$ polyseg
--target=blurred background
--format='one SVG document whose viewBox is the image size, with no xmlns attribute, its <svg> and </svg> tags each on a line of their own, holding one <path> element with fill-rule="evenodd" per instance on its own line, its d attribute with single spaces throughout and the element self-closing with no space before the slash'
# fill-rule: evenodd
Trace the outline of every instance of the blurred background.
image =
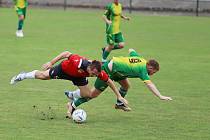
<svg viewBox="0 0 210 140">
<path fill-rule="evenodd" d="M 129 12 L 138 11 L 153 13 L 168 14 L 181 14 L 186 15 L 205 16 L 209 16 L 210 14 L 210 0 L 120 0 L 124 7 L 125 10 L 126 8 Z M 96 9 L 103 8 L 109 2 L 113 1 L 111 0 L 28 0 L 30 6 L 46 7 L 53 8 L 62 8 L 65 10 L 68 8 L 73 8 L 71 7 L 78 8 L 98 8 Z M 12 6 L 12 0 L 0 0 L 0 6 L 3 7 L 8 7 Z"/>
</svg>

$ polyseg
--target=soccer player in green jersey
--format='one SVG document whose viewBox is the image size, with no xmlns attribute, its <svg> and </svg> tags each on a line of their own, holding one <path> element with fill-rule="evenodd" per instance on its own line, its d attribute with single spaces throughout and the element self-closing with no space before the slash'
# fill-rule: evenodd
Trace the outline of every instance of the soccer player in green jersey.
<svg viewBox="0 0 210 140">
<path fill-rule="evenodd" d="M 15 5 L 15 9 L 18 16 L 18 28 L 16 32 L 16 36 L 18 37 L 22 37 L 24 36 L 23 33 L 23 29 L 22 31 L 24 22 L 26 15 L 26 9 L 28 5 L 28 4 L 27 0 L 13 0 Z"/>
<path fill-rule="evenodd" d="M 102 69 L 109 75 L 110 79 L 111 79 L 117 82 L 121 85 L 119 91 L 122 97 L 125 97 L 130 86 L 128 79 L 129 78 L 140 78 L 154 95 L 158 97 L 162 100 L 172 100 L 172 98 L 171 97 L 163 96 L 156 87 L 150 79 L 150 75 L 151 76 L 158 71 L 159 71 L 159 65 L 157 61 L 152 59 L 148 61 L 147 61 L 133 49 L 129 49 L 129 57 L 114 57 L 109 61 L 103 64 Z M 66 91 L 65 94 L 69 99 L 73 99 L 73 103 L 68 103 L 68 110 L 71 110 L 70 111 L 74 109 L 81 104 L 88 101 L 91 98 L 82 98 L 80 95 L 80 90 L 75 90 L 77 91 Z M 108 85 L 104 82 L 98 78 L 97 78 L 95 82 L 94 88 L 92 89 L 91 94 L 89 97 L 94 98 L 96 97 L 108 87 Z M 115 107 L 117 109 L 121 109 L 125 111 L 129 111 L 132 109 L 131 108 L 123 104 L 121 101 L 117 100 L 117 104 L 116 102 Z"/>
<path fill-rule="evenodd" d="M 106 39 L 108 46 L 104 48 L 102 48 L 103 53 L 102 54 L 102 62 L 106 62 L 106 60 L 111 51 L 115 49 L 120 49 L 124 47 L 124 38 L 122 33 L 120 30 L 120 26 L 121 18 L 125 19 L 126 20 L 130 20 L 130 18 L 123 15 L 122 12 L 122 6 L 118 1 L 120 0 L 114 0 L 114 2 L 109 4 L 106 6 L 106 10 L 103 16 L 103 20 L 105 21 L 106 25 Z"/>
</svg>

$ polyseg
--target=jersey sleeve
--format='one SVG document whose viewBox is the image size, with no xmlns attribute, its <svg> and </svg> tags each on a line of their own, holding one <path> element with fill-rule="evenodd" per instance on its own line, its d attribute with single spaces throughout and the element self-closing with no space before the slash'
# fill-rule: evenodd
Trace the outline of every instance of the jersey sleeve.
<svg viewBox="0 0 210 140">
<path fill-rule="evenodd" d="M 148 73 L 145 73 L 140 76 L 138 77 L 145 83 L 150 82 L 150 75 L 149 77 Z"/>
<path fill-rule="evenodd" d="M 135 57 L 136 56 L 141 57 L 143 56 L 139 54 L 134 50 L 130 52 L 129 55 L 131 57 Z"/>
<path fill-rule="evenodd" d="M 129 55 L 131 57 L 135 57 L 136 56 L 142 58 L 143 58 L 143 56 L 139 54 L 134 50 L 130 52 Z"/>
<path fill-rule="evenodd" d="M 104 71 L 101 71 L 101 72 L 97 77 L 101 80 L 105 82 L 107 82 L 109 78 L 108 74 Z"/>
<path fill-rule="evenodd" d="M 107 4 L 109 5 L 106 5 L 104 15 L 108 17 L 110 15 L 111 11 L 111 4 Z"/>
</svg>

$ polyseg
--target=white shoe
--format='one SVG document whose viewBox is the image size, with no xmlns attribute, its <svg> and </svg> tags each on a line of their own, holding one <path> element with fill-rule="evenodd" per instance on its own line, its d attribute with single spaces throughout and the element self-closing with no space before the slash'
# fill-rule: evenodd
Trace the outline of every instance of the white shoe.
<svg viewBox="0 0 210 140">
<path fill-rule="evenodd" d="M 17 30 L 16 32 L 16 36 L 19 37 L 24 37 L 23 32 L 22 30 Z"/>
<path fill-rule="evenodd" d="M 64 93 L 67 97 L 69 99 L 72 101 L 74 101 L 78 99 L 79 98 L 74 97 L 73 95 L 73 91 L 65 91 Z"/>
<path fill-rule="evenodd" d="M 73 92 L 71 91 L 65 91 L 64 93 L 67 97 L 68 98 L 71 100 L 73 100 L 74 99 L 73 94 Z"/>
<path fill-rule="evenodd" d="M 24 80 L 25 73 L 23 72 L 15 76 L 11 79 L 10 84 L 12 85 L 16 84 L 16 83 L 21 81 Z"/>
</svg>

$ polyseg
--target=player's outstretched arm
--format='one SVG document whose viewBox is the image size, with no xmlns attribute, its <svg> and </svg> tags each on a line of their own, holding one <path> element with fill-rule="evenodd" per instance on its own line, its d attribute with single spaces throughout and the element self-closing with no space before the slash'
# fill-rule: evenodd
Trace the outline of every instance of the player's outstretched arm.
<svg viewBox="0 0 210 140">
<path fill-rule="evenodd" d="M 130 20 L 130 17 L 128 17 L 122 14 L 121 17 L 122 18 L 126 20 Z"/>
<path fill-rule="evenodd" d="M 42 68 L 45 70 L 50 69 L 54 64 L 60 60 L 67 58 L 73 53 L 66 51 L 61 53 L 50 61 L 44 64 L 43 64 Z"/>
<path fill-rule="evenodd" d="M 169 100 L 169 101 L 173 99 L 170 97 L 165 96 L 161 95 L 161 94 L 154 84 L 150 81 L 150 82 L 145 83 L 146 85 L 150 90 L 150 92 L 151 90 L 153 94 L 158 97 L 162 100 Z"/>
<path fill-rule="evenodd" d="M 118 100 L 119 100 L 125 104 L 127 106 L 128 105 L 128 101 L 124 98 L 122 97 L 118 90 L 113 81 L 109 78 L 107 82 L 108 86 L 112 89 L 116 96 Z"/>
</svg>

